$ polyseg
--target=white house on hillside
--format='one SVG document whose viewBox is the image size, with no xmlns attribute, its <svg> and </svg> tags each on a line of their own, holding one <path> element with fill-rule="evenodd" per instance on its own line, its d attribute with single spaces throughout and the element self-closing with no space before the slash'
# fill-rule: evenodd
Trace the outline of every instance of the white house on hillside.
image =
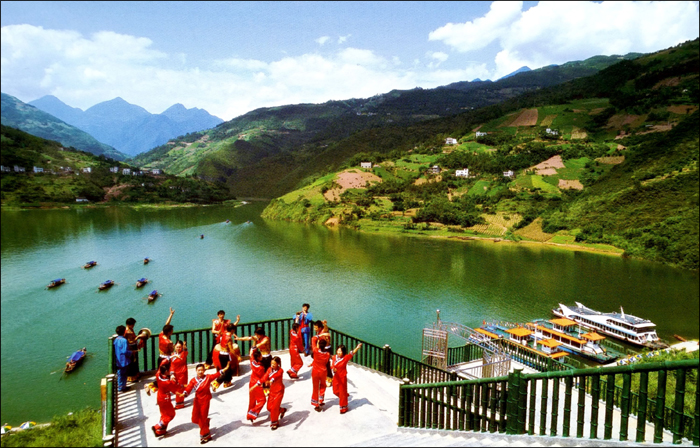
<svg viewBox="0 0 700 448">
<path fill-rule="evenodd" d="M 461 170 L 456 170 L 455 175 L 457 177 L 461 177 L 468 178 L 469 176 L 469 169 L 466 168 Z"/>
<path fill-rule="evenodd" d="M 113 166 L 115 167 L 111 167 L 110 170 L 111 173 L 118 173 L 119 169 L 119 167 L 117 166 Z"/>
<path fill-rule="evenodd" d="M 361 162 L 361 168 L 366 169 L 372 169 L 372 163 L 370 162 Z"/>
<path fill-rule="evenodd" d="M 511 170 L 503 172 L 503 176 L 506 177 L 512 178 L 514 176 L 514 172 Z"/>
<path fill-rule="evenodd" d="M 131 172 L 132 171 L 128 168 L 124 168 L 122 171 L 122 174 L 125 175 L 129 175 Z"/>
<path fill-rule="evenodd" d="M 92 168 L 90 167 L 84 167 L 83 169 L 82 167 L 82 172 L 85 173 L 90 173 L 92 172 Z"/>
<path fill-rule="evenodd" d="M 457 145 L 458 143 L 457 139 L 451 137 L 447 137 L 445 143 L 447 145 Z"/>
<path fill-rule="evenodd" d="M 160 175 L 162 174 L 162 170 L 156 168 L 151 171 L 151 174 L 156 175 Z"/>
<path fill-rule="evenodd" d="M 44 169 L 40 167 L 34 166 L 33 168 L 33 172 L 36 173 L 43 173 L 44 171 Z"/>
<path fill-rule="evenodd" d="M 475 135 L 478 139 L 478 137 L 486 136 L 487 134 L 487 132 L 481 132 L 477 131 L 475 134 Z"/>
<path fill-rule="evenodd" d="M 550 135 L 557 136 L 559 133 L 559 131 L 554 129 L 548 128 L 545 131 L 546 133 Z"/>
</svg>

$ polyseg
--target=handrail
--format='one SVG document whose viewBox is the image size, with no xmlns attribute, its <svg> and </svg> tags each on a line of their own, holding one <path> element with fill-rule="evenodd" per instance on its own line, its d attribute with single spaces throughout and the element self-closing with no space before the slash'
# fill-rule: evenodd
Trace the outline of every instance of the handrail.
<svg viewBox="0 0 700 448">
<path fill-rule="evenodd" d="M 654 443 L 662 443 L 664 431 L 670 431 L 674 443 L 680 443 L 683 438 L 692 439 L 693 445 L 698 446 L 698 429 L 700 425 L 698 391 L 688 397 L 687 404 L 685 390 L 686 378 L 697 378 L 699 359 L 687 360 L 637 364 L 604 368 L 592 368 L 524 374 L 519 369 L 505 377 L 440 382 L 429 384 L 401 384 L 400 389 L 399 426 L 441 429 L 496 431 L 512 434 L 535 434 L 537 420 L 540 435 L 545 435 L 548 428 L 551 436 L 570 437 L 575 429 L 577 439 L 583 437 L 587 427 L 590 439 L 599 437 L 598 417 L 603 412 L 603 439 L 612 439 L 615 425 L 620 440 L 629 440 L 630 415 L 637 415 L 635 442 L 643 442 L 651 437 Z M 656 382 L 658 392 L 655 398 L 649 397 L 650 374 L 658 373 Z M 673 407 L 666 406 L 666 386 L 673 387 Z M 563 415 L 560 415 L 560 387 L 564 385 Z M 647 420 L 654 422 L 653 434 L 647 434 Z M 675 383 L 667 381 L 667 372 L 675 372 Z M 613 412 L 620 412 L 619 424 L 613 424 Z M 639 382 L 632 391 L 633 375 L 639 376 Z M 616 377 L 623 379 L 621 389 L 617 392 Z M 684 412 L 689 407 L 694 409 L 694 416 Z M 536 407 L 539 402 L 540 416 L 536 418 Z M 571 406 L 576 395 L 576 410 Z"/>
</svg>

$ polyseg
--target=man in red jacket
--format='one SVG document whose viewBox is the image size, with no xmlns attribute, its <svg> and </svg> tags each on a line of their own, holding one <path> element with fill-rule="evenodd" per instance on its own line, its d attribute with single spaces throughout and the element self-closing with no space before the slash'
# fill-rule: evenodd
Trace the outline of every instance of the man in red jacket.
<svg viewBox="0 0 700 448">
<path fill-rule="evenodd" d="M 212 440 L 209 427 L 210 419 L 208 416 L 212 394 L 210 388 L 216 390 L 222 379 L 223 374 L 228 368 L 228 366 L 219 373 L 213 373 L 205 376 L 205 364 L 198 364 L 196 367 L 196 377 L 192 379 L 186 387 L 183 396 L 188 396 L 194 389 L 195 393 L 195 397 L 193 401 L 192 422 L 199 425 L 200 431 L 200 443 L 204 444 Z"/>
</svg>

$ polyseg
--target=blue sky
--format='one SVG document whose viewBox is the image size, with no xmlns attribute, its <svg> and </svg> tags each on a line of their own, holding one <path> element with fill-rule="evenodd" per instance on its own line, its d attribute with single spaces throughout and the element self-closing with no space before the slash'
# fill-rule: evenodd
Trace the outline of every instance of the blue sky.
<svg viewBox="0 0 700 448">
<path fill-rule="evenodd" d="M 1 2 L 2 91 L 27 102 L 51 93 L 71 106 L 85 108 L 118 96 L 158 114 L 174 103 L 203 108 L 226 120 L 260 107 L 371 96 L 394 89 L 427 88 L 477 78 L 494 80 L 524 65 L 534 68 L 602 54 L 655 51 L 698 37 L 698 2 L 684 2 L 258 2 Z"/>
</svg>

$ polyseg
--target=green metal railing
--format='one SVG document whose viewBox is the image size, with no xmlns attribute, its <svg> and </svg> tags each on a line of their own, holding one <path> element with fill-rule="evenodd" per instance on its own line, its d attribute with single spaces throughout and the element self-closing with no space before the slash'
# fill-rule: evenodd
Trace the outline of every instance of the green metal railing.
<svg viewBox="0 0 700 448">
<path fill-rule="evenodd" d="M 505 432 L 509 434 L 534 434 L 558 436 L 583 438 L 587 428 L 590 439 L 600 438 L 601 428 L 603 439 L 611 439 L 615 436 L 624 442 L 630 438 L 630 415 L 637 415 L 637 421 L 633 436 L 636 443 L 651 440 L 655 443 L 663 442 L 664 430 L 670 431 L 674 443 L 680 443 L 684 437 L 692 440 L 693 445 L 697 446 L 699 426 L 697 380 L 698 362 L 691 360 L 563 371 L 554 371 L 525 375 L 519 369 L 507 376 L 467 381 L 453 381 L 430 384 L 404 384 L 400 386 L 399 413 L 399 426 L 408 427 L 474 431 Z M 676 373 L 673 404 L 668 412 L 665 404 L 668 372 Z M 657 391 L 653 408 L 649 403 L 649 376 L 653 372 L 657 377 Z M 691 377 L 696 385 L 695 396 L 686 396 L 686 383 Z M 613 412 L 620 412 L 619 427 L 614 435 Z M 605 385 L 614 385 L 617 377 L 622 379 L 621 391 Z M 633 374 L 640 376 L 636 389 L 632 390 Z M 694 409 L 694 415 L 684 414 L 685 404 Z M 653 434 L 647 434 L 647 421 L 653 422 Z M 577 407 L 572 409 L 573 396 L 577 397 Z M 536 414 L 539 403 L 539 420 Z"/>
</svg>

